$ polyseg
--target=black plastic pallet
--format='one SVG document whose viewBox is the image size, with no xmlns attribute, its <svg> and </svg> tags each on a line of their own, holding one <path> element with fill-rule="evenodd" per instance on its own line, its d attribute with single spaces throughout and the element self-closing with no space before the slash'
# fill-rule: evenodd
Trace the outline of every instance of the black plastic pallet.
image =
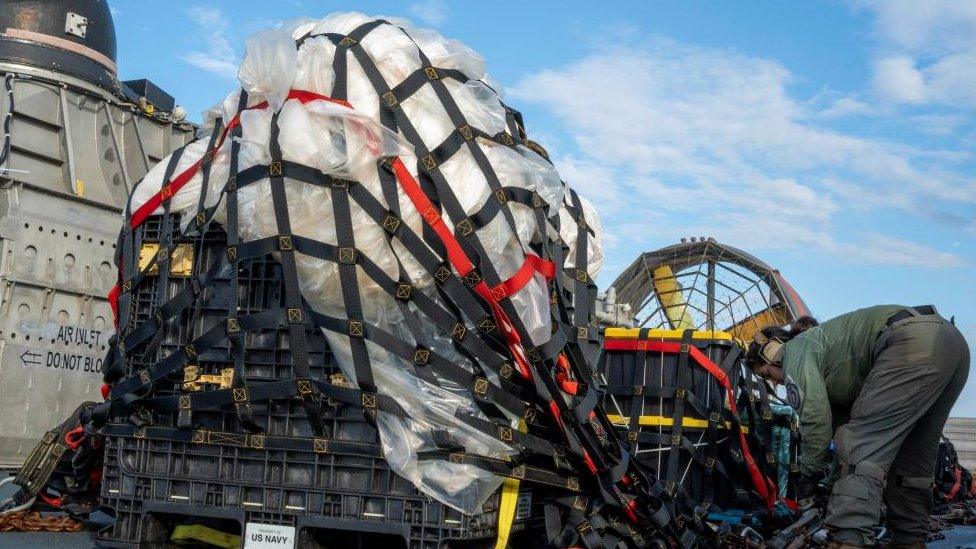
<svg viewBox="0 0 976 549">
<path fill-rule="evenodd" d="M 469 517 L 421 493 L 410 482 L 394 473 L 382 457 L 325 452 L 285 451 L 216 444 L 196 444 L 140 437 L 136 436 L 107 436 L 101 500 L 115 512 L 116 523 L 98 536 L 97 544 L 107 547 L 130 547 L 166 543 L 174 526 L 195 520 L 241 536 L 247 523 L 295 526 L 300 547 L 403 547 L 416 548 L 493 546 L 498 532 L 500 492 L 491 496 L 480 514 Z M 146 354 L 140 347 L 130 351 L 125 367 L 127 377 L 173 352 L 214 325 L 226 321 L 230 278 L 218 279 L 204 289 L 199 311 L 191 307 L 168 325 L 156 350 Z M 292 378 L 288 328 L 245 333 L 245 366 L 248 384 Z M 239 264 L 240 316 L 283 306 L 284 296 L 280 264 L 271 255 Z M 267 436 L 312 437 L 312 432 L 299 399 L 295 398 L 254 406 L 254 419 Z M 363 418 L 362 409 L 324 400 L 322 412 L 328 438 L 379 445 L 376 428 Z M 516 546 L 530 545 L 528 538 L 539 532 L 543 514 L 527 489 L 520 492 L 511 542 Z M 204 270 L 226 249 L 226 235 L 215 223 L 202 238 L 180 239 L 173 216 L 174 244 L 191 244 L 195 249 L 193 263 Z M 342 380 L 321 330 L 310 326 L 306 332 L 313 379 Z M 245 435 L 233 408 L 193 411 L 194 428 Z M 159 276 L 146 277 L 136 290 L 131 310 L 133 326 L 156 316 L 154 298 Z M 197 360 L 203 374 L 212 375 L 232 365 L 228 343 L 201 353 Z M 135 233 L 137 251 L 145 243 L 159 243 L 163 219 L 159 216 L 148 219 Z M 156 382 L 154 396 L 182 393 L 181 378 Z M 176 427 L 176 413 L 153 414 L 151 426 Z M 167 291 L 170 298 L 189 284 L 186 277 L 170 276 Z"/>
<path fill-rule="evenodd" d="M 741 498 L 748 496 L 716 471 L 709 477 L 702 461 L 693 459 L 685 449 L 678 449 L 677 470 L 669 470 L 669 458 L 672 451 L 669 439 L 675 432 L 672 421 L 675 414 L 675 403 L 673 398 L 649 396 L 652 389 L 659 387 L 676 387 L 678 383 L 678 353 L 646 352 L 646 367 L 639 363 L 641 353 L 634 351 L 604 351 L 597 369 L 607 386 L 645 387 L 644 394 L 620 395 L 604 394 L 603 405 L 607 413 L 618 417 L 617 426 L 621 439 L 629 441 L 637 459 L 655 472 L 666 489 L 670 479 L 676 481 L 675 491 L 684 494 L 691 505 L 706 501 L 709 485 L 711 489 L 711 503 L 721 508 L 741 506 Z M 725 392 L 717 380 L 699 366 L 688 364 L 686 390 L 711 411 L 723 410 Z M 709 440 L 704 425 L 708 418 L 686 403 L 683 415 L 682 436 L 697 447 L 708 444 Z M 716 461 L 730 473 L 737 476 L 741 467 L 732 456 L 738 444 L 727 424 L 717 430 Z M 632 438 L 633 431 L 628 426 L 633 407 L 639 404 L 643 407 L 637 414 L 646 418 L 661 418 L 660 424 L 637 426 L 637 433 L 653 433 L 661 436 L 661 444 L 642 444 Z M 730 341 L 694 339 L 692 343 L 717 365 L 721 365 L 734 344 Z"/>
</svg>

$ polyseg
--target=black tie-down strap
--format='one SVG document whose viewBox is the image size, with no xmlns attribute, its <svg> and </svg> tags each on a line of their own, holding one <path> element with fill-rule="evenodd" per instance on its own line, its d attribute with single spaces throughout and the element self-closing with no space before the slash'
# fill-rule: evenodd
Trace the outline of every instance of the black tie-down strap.
<svg viewBox="0 0 976 549">
<path fill-rule="evenodd" d="M 100 407 L 99 418 L 123 418 L 136 406 L 159 411 L 175 411 L 192 420 L 192 410 L 235 404 L 246 433 L 205 432 L 185 423 L 182 429 L 148 423 L 131 425 L 133 435 L 189 439 L 189 443 L 266 444 L 273 435 L 255 432 L 246 425 L 246 409 L 279 399 L 301 398 L 316 440 L 340 444 L 322 434 L 318 411 L 324 398 L 361 407 L 368 418 L 379 412 L 404 416 L 394 397 L 377 393 L 367 342 L 372 342 L 411 366 L 419 379 L 435 384 L 442 380 L 467 388 L 483 416 L 459 415 L 457 421 L 509 445 L 517 453 L 506 461 L 466 453 L 448 433 L 431 433 L 440 450 L 422 453 L 421 459 L 462 460 L 496 473 L 565 490 L 568 496 L 554 499 L 547 517 L 560 539 L 590 547 L 626 545 L 643 546 L 664 539 L 671 545 L 689 545 L 694 539 L 675 524 L 663 500 L 669 499 L 652 472 L 631 459 L 627 445 L 619 440 L 598 401 L 592 370 L 580 345 L 595 338 L 589 306 L 595 287 L 586 272 L 588 226 L 578 196 L 569 195 L 569 206 L 580 228 L 575 250 L 578 266 L 567 274 L 562 268 L 566 245 L 549 237 L 558 212 L 536 195 L 502 185 L 482 149 L 487 145 L 517 148 L 525 141 L 518 115 L 509 109 L 509 131 L 492 136 L 469 125 L 444 84 L 444 78 L 463 78 L 460 72 L 435 68 L 420 51 L 423 68 L 391 90 L 359 42 L 384 21 L 375 21 L 344 36 L 326 35 L 337 44 L 335 98 L 345 96 L 346 64 L 357 62 L 376 88 L 386 126 L 400 131 L 417 150 L 420 188 L 430 202 L 452 222 L 452 235 L 475 268 L 462 276 L 449 259 L 444 238 L 434 230 L 426 211 L 420 212 L 426 221 L 419 233 L 402 221 L 396 199 L 404 182 L 393 158 L 377 163 L 384 199 L 380 200 L 355 182 L 331 178 L 312 168 L 283 160 L 278 142 L 277 114 L 271 120 L 270 163 L 238 171 L 235 164 L 224 190 L 229 224 L 227 253 L 191 278 L 189 290 L 159 304 L 152 329 L 126 325 L 118 338 L 142 349 L 149 335 L 182 321 L 185 311 L 198 308 L 208 276 L 223 276 L 245 257 L 274 253 L 281 259 L 286 306 L 242 317 L 229 308 L 227 321 L 187 333 L 182 348 L 154 362 L 130 369 L 130 377 L 113 381 L 110 400 Z M 510 299 L 514 292 L 485 295 L 478 288 L 506 289 L 479 237 L 479 229 L 500 214 L 515 234 L 513 208 L 532 207 L 541 237 L 522 247 L 557 265 L 548 286 L 554 330 L 551 340 L 534 346 Z M 249 332 L 272 329 L 288 329 L 293 372 L 292 380 L 250 382 L 225 389 L 179 394 L 155 394 L 155 385 L 198 361 L 199 354 Z M 450 336 L 456 350 L 471 360 L 474 369 L 463 368 L 435 352 L 410 328 L 414 341 L 401 339 L 363 320 L 358 277 L 365 275 L 395 299 L 407 322 L 425 322 Z M 357 248 L 350 207 L 354 204 L 386 231 L 387 239 L 410 254 L 434 282 L 434 293 L 418 288 L 398 262 L 398 278 L 390 277 Z M 306 183 L 328 189 L 338 238 L 335 246 L 292 234 L 285 183 Z M 310 378 L 305 331 L 311 324 L 349 337 L 358 389 Z M 297 253 L 338 264 L 345 319 L 320 314 L 304 303 L 298 289 Z M 444 143 L 429 150 L 398 104 L 425 84 L 431 86 L 458 129 Z M 257 182 L 269 182 L 278 230 L 276 235 L 253 242 L 237 242 L 237 189 Z M 492 190 L 487 202 L 468 217 L 438 166 L 464 147 L 471 154 Z M 188 232 L 200 233 L 215 210 L 203 198 Z M 131 269 L 123 274 L 123 295 L 133 293 L 149 279 Z M 521 343 L 516 350 L 499 323 L 502 313 Z M 122 262 L 130 261 L 135 244 L 124 245 Z M 515 428 L 512 415 L 522 419 L 524 428 Z M 236 374 L 241 361 L 231 352 Z M 132 355 L 123 342 L 121 356 Z"/>
<path fill-rule="evenodd" d="M 20 488 L 8 501 L 9 506 L 18 508 L 31 507 L 42 510 L 54 509 L 66 512 L 87 524 L 86 511 L 97 501 L 99 490 L 99 474 L 102 461 L 101 438 L 93 433 L 86 432 L 85 426 L 94 403 L 84 402 L 61 424 L 47 432 L 29 453 L 23 465 L 14 477 L 12 482 Z M 0 506 L 0 513 L 7 510 L 4 506 Z"/>
</svg>

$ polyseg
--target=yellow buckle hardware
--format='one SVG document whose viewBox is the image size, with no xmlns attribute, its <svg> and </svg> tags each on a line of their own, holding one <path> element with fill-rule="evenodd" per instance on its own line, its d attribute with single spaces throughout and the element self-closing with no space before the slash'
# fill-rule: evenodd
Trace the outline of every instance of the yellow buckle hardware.
<svg viewBox="0 0 976 549">
<path fill-rule="evenodd" d="M 472 222 L 467 217 L 458 223 L 457 227 L 463 236 L 467 236 L 471 234 L 474 230 Z"/>
<path fill-rule="evenodd" d="M 424 168 L 428 171 L 433 170 L 436 166 L 436 162 L 431 154 L 427 154 L 422 157 L 422 161 Z"/>
<path fill-rule="evenodd" d="M 465 140 L 469 140 L 473 139 L 473 132 L 470 126 L 465 125 L 458 128 L 459 133 L 462 135 Z"/>
<path fill-rule="evenodd" d="M 290 235 L 279 235 L 279 249 L 285 251 L 289 251 L 294 249 L 292 238 Z"/>
<path fill-rule="evenodd" d="M 387 107 L 393 107 L 397 105 L 398 101 L 396 97 L 392 91 L 388 91 L 383 94 L 382 97 Z"/>
<path fill-rule="evenodd" d="M 289 322 L 302 322 L 304 318 L 303 309 L 299 308 L 287 308 L 287 318 Z"/>
<path fill-rule="evenodd" d="M 312 388 L 311 381 L 306 379 L 298 379 L 297 382 L 297 386 L 298 392 L 302 395 L 308 395 L 312 393 Z"/>
<path fill-rule="evenodd" d="M 567 489 L 574 491 L 579 491 L 579 482 L 578 478 L 574 477 L 568 477 L 566 484 Z"/>
<path fill-rule="evenodd" d="M 499 437 L 502 441 L 509 442 L 513 442 L 513 432 L 511 428 L 502 426 L 503 427 L 499 427 Z"/>
<path fill-rule="evenodd" d="M 428 363 L 430 356 L 430 351 L 426 349 L 417 349 L 414 354 L 414 363 L 417 364 L 425 365 Z"/>
<path fill-rule="evenodd" d="M 401 221 L 396 217 L 392 215 L 387 215 L 384 219 L 383 224 L 383 228 L 391 233 L 395 233 L 398 229 L 400 225 Z"/>
<path fill-rule="evenodd" d="M 439 78 L 439 76 L 436 70 L 436 68 L 432 67 L 426 67 L 425 66 L 424 71 L 429 80 L 435 80 Z"/>
<path fill-rule="evenodd" d="M 452 453 L 449 457 L 450 462 L 453 463 L 460 464 L 464 463 L 465 459 L 465 455 L 458 453 Z"/>
<path fill-rule="evenodd" d="M 356 43 L 356 40 L 350 37 L 346 36 L 340 40 L 339 45 L 342 46 L 347 47 L 352 45 Z"/>
<path fill-rule="evenodd" d="M 483 378 L 477 378 L 475 381 L 474 392 L 479 395 L 486 395 L 488 388 L 488 381 Z"/>
<path fill-rule="evenodd" d="M 458 341 L 462 340 L 465 336 L 467 332 L 467 328 L 462 324 L 458 323 L 459 324 L 455 324 L 452 330 L 452 337 Z"/>
<path fill-rule="evenodd" d="M 340 263 L 351 264 L 356 263 L 356 252 L 355 248 L 349 247 L 339 247 L 339 259 Z"/>
<path fill-rule="evenodd" d="M 364 337 L 364 326 L 362 322 L 358 321 L 349 321 L 349 335 L 357 337 Z"/>
<path fill-rule="evenodd" d="M 328 440 L 323 438 L 313 438 L 313 451 L 316 453 L 328 453 Z"/>
<path fill-rule="evenodd" d="M 377 409 L 377 395 L 372 393 L 362 393 L 362 407 L 369 409 Z"/>
<path fill-rule="evenodd" d="M 272 161 L 269 166 L 269 176 L 281 176 L 283 172 L 282 162 L 278 161 Z"/>
<path fill-rule="evenodd" d="M 513 372 L 513 367 L 507 362 L 502 364 L 499 370 L 499 374 L 502 378 L 506 379 L 510 378 Z"/>
<path fill-rule="evenodd" d="M 395 292 L 395 298 L 402 300 L 409 300 L 411 296 L 412 290 L 412 285 L 405 283 L 398 283 Z"/>
<path fill-rule="evenodd" d="M 211 375 L 201 375 L 199 366 L 193 365 L 187 365 L 184 369 L 184 379 L 182 384 L 182 388 L 187 391 L 198 391 L 202 390 L 205 384 L 217 385 L 221 389 L 226 389 L 231 387 L 234 375 L 234 368 L 222 368 L 219 374 Z"/>
</svg>

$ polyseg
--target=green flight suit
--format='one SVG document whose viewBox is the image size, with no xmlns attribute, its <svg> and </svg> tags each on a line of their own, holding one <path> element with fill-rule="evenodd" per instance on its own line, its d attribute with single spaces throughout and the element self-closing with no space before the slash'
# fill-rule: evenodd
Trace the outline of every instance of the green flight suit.
<svg viewBox="0 0 976 549">
<path fill-rule="evenodd" d="M 965 339 L 953 325 L 937 315 L 916 315 L 888 326 L 889 318 L 907 307 L 896 305 L 882 305 L 851 312 L 814 327 L 787 343 L 782 357 L 788 392 L 799 392 L 800 401 L 801 450 L 800 467 L 804 475 L 818 475 L 827 467 L 827 447 L 833 437 L 842 474 L 833 486 L 826 523 L 837 541 L 864 546 L 873 544 L 872 529 L 879 523 L 882 498 L 887 502 L 888 520 L 896 544 L 924 541 L 928 532 L 937 447 L 944 424 L 969 375 L 969 351 Z M 833 417 L 851 418 L 833 433 Z"/>
</svg>

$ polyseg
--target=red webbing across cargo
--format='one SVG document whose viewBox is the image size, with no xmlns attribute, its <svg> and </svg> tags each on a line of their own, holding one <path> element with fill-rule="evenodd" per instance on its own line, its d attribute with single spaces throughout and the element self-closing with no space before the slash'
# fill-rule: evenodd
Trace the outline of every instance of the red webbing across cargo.
<svg viewBox="0 0 976 549">
<path fill-rule="evenodd" d="M 168 182 L 163 184 L 158 192 L 151 197 L 132 214 L 129 223 L 133 230 L 140 226 L 154 211 L 175 194 L 198 172 L 202 165 L 204 157 L 208 154 L 216 154 L 223 144 L 229 132 L 235 128 L 240 122 L 240 113 L 236 113 L 222 131 L 214 147 L 210 149 L 197 161 Z M 351 104 L 344 100 L 335 99 L 309 91 L 301 90 L 291 90 L 286 98 L 297 100 L 304 104 L 313 101 L 321 100 L 338 104 L 352 109 Z M 113 314 L 116 328 L 118 328 L 118 300 L 120 289 L 118 283 L 107 295 Z M 264 109 L 270 105 L 265 101 L 246 108 L 245 110 Z"/>
<path fill-rule="evenodd" d="M 483 279 L 473 289 L 489 303 L 496 321 L 509 344 L 510 349 L 515 359 L 517 369 L 524 378 L 531 379 L 530 369 L 523 350 L 520 337 L 498 301 L 519 291 L 531 280 L 536 271 L 550 279 L 555 276 L 555 264 L 532 254 L 526 254 L 525 262 L 514 276 L 491 289 Z M 448 260 L 462 278 L 467 275 L 475 268 L 434 206 L 398 157 L 393 163 L 395 174 L 402 187 L 424 219 L 435 231 L 447 250 Z M 207 154 L 214 154 L 220 149 L 229 132 L 240 123 L 239 112 L 228 123 L 221 133 L 214 147 L 185 170 L 161 186 L 160 190 L 137 209 L 130 219 L 130 227 L 134 229 L 141 225 L 163 202 L 169 199 L 191 180 L 200 169 Z M 306 103 L 319 100 L 328 101 L 352 108 L 348 102 L 302 90 L 291 90 L 286 98 Z M 118 324 L 117 302 L 119 289 L 117 285 L 110 292 L 108 297 Z M 245 110 L 268 108 L 268 102 L 261 102 Z"/>
<path fill-rule="evenodd" d="M 158 207 L 181 189 L 199 170 L 206 154 L 213 154 L 220 149 L 228 133 L 239 124 L 240 112 L 229 121 L 221 133 L 214 147 L 194 163 L 167 183 L 162 185 L 159 191 L 155 194 L 145 203 L 137 209 L 130 219 L 130 227 L 134 229 L 141 225 Z M 347 101 L 334 99 L 326 96 L 303 90 L 291 90 L 287 96 L 288 100 L 297 100 L 304 104 L 313 101 L 321 100 L 339 104 L 351 109 L 351 105 Z M 266 101 L 246 108 L 245 110 L 262 109 L 269 107 Z"/>
<path fill-rule="evenodd" d="M 738 434 L 743 456 L 753 484 L 758 494 L 771 509 L 775 504 L 777 499 L 777 492 L 775 483 L 763 475 L 759 469 L 750 451 L 743 431 L 740 428 Z M 604 350 L 617 351 L 644 351 L 674 353 L 681 353 L 681 343 L 677 342 L 633 339 L 606 339 L 603 346 Z M 689 344 L 689 356 L 701 367 L 718 380 L 726 391 L 730 412 L 738 418 L 738 412 L 732 385 L 726 373 L 697 348 Z"/>
<path fill-rule="evenodd" d="M 400 185 L 426 223 L 433 229 L 444 246 L 450 263 L 462 278 L 474 271 L 474 266 L 440 215 L 437 209 L 422 190 L 419 184 L 399 158 L 393 161 L 394 172 Z M 489 303 L 496 321 L 509 346 L 516 363 L 516 368 L 525 379 L 532 379 L 531 371 L 523 350 L 520 337 L 505 312 L 498 303 L 499 298 L 493 293 L 493 289 L 482 279 L 473 289 Z M 532 273 L 538 269 L 544 274 L 545 265 L 537 266 L 544 260 L 528 253 L 525 264 L 515 276 L 499 285 L 504 286 L 511 284 L 513 288 L 521 289 L 531 279 Z M 528 275 L 521 274 L 528 269 Z M 551 271 L 554 276 L 555 272 L 554 266 Z M 534 256 L 538 261 L 531 260 Z"/>
<path fill-rule="evenodd" d="M 491 290 L 496 299 L 501 299 L 514 294 L 521 290 L 533 277 L 536 272 L 541 274 L 548 279 L 552 279 L 555 275 L 555 265 L 551 262 L 533 254 L 525 254 L 525 261 L 517 273 L 507 280 L 498 284 Z"/>
</svg>

